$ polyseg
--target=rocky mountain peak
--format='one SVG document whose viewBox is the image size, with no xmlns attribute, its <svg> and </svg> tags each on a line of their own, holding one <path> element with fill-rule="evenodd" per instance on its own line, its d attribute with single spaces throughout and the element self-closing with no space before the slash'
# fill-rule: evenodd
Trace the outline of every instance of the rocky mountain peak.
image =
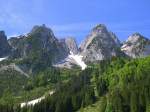
<svg viewBox="0 0 150 112">
<path fill-rule="evenodd" d="M 7 38 L 4 31 L 0 31 L 0 57 L 2 57 L 7 56 L 10 52 L 11 48 L 8 43 L 7 40 Z"/>
<path fill-rule="evenodd" d="M 14 51 L 12 57 L 15 58 L 21 58 L 23 59 L 33 57 L 31 58 L 37 59 L 35 58 L 46 59 L 42 61 L 45 61 L 47 59 L 48 59 L 50 63 L 54 63 L 60 60 L 65 58 L 66 57 L 68 53 L 65 51 L 64 47 L 60 44 L 58 40 L 54 35 L 52 30 L 44 25 L 38 26 L 37 25 L 33 27 L 31 31 L 27 36 L 20 38 L 14 38 L 9 40 L 9 42 L 12 46 Z"/>
<path fill-rule="evenodd" d="M 35 25 L 32 29 L 28 35 L 32 35 L 39 34 L 42 35 L 40 36 L 44 38 L 45 37 L 50 37 L 54 39 L 56 39 L 54 35 L 53 31 L 44 24 L 43 25 L 39 26 L 41 25 Z"/>
<path fill-rule="evenodd" d="M 113 56 L 118 56 L 120 53 L 120 42 L 114 33 L 108 31 L 105 25 L 101 24 L 98 25 L 92 29 L 92 31 L 88 36 L 83 43 L 81 43 L 80 47 L 81 53 L 86 61 L 93 61 L 107 59 L 112 57 Z"/>
<path fill-rule="evenodd" d="M 93 33 L 98 33 L 107 32 L 107 29 L 105 25 L 103 24 L 99 24 L 97 25 L 92 29 Z"/>
<path fill-rule="evenodd" d="M 78 48 L 75 38 L 71 37 L 67 37 L 65 38 L 59 39 L 59 43 L 61 43 L 61 45 L 65 48 L 69 55 L 70 52 L 74 53 L 72 54 L 77 54 L 78 52 Z"/>
<path fill-rule="evenodd" d="M 136 33 L 132 34 L 132 35 L 128 37 L 127 42 L 126 40 L 121 48 L 122 51 L 129 56 L 133 58 L 146 56 L 149 55 L 150 55 L 150 40 L 147 38 L 143 36 L 139 33 Z"/>
<path fill-rule="evenodd" d="M 74 53 L 75 54 L 79 53 L 78 52 L 78 48 L 75 38 L 71 37 L 69 37 L 65 39 L 65 42 L 69 50 L 70 51 Z"/>
<path fill-rule="evenodd" d="M 5 36 L 5 32 L 4 31 L 0 31 L 0 37 L 1 37 Z"/>
<path fill-rule="evenodd" d="M 133 42 L 131 43 L 139 41 L 139 39 L 144 39 L 144 37 L 139 33 L 136 33 L 132 34 L 132 35 L 128 37 L 127 41 L 129 42 Z"/>
<path fill-rule="evenodd" d="M 42 25 L 37 25 L 33 26 L 32 31 L 31 29 L 31 33 L 38 32 L 36 31 L 41 31 L 45 32 L 51 30 L 50 28 L 46 27 L 46 25 L 44 24 Z"/>
<path fill-rule="evenodd" d="M 131 35 L 133 36 L 141 36 L 141 34 L 137 32 L 136 32 Z"/>
</svg>

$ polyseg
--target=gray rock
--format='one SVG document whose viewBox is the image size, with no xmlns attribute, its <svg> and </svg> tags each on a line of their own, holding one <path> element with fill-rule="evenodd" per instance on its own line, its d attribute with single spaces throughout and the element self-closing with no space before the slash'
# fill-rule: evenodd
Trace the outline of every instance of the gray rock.
<svg viewBox="0 0 150 112">
<path fill-rule="evenodd" d="M 81 52 L 81 54 L 84 58 L 85 61 L 88 61 L 93 62 L 94 61 L 107 59 L 111 58 L 113 56 L 119 56 L 121 53 L 120 46 L 120 42 L 117 37 L 116 37 L 114 33 L 108 31 L 105 25 L 101 24 L 98 25 L 92 29 L 91 33 L 89 34 L 83 43 L 81 43 L 80 48 L 79 48 Z"/>
<path fill-rule="evenodd" d="M 150 55 L 150 40 L 138 33 L 135 33 L 130 36 L 129 37 L 127 40 L 127 41 L 124 42 L 121 48 L 121 49 L 124 53 L 130 57 L 134 58 L 143 57 Z"/>
<path fill-rule="evenodd" d="M 73 37 L 69 37 L 61 39 L 59 41 L 64 48 L 65 48 L 69 55 L 70 51 L 75 54 L 79 53 L 78 52 L 78 47 L 76 41 Z"/>
<path fill-rule="evenodd" d="M 61 44 L 60 44 L 58 40 L 54 35 L 51 29 L 46 27 L 47 26 L 43 25 L 41 26 L 34 26 L 30 33 L 29 32 L 27 36 L 21 36 L 9 39 L 9 43 L 13 48 L 13 53 L 12 57 L 15 58 L 23 58 L 34 57 L 32 58 L 39 56 L 44 58 L 45 56 L 45 60 L 47 57 L 51 57 L 51 59 L 52 63 L 65 58 L 67 55 L 66 51 L 65 50 Z"/>
<path fill-rule="evenodd" d="M 73 37 L 68 37 L 66 38 L 60 39 L 59 41 L 67 53 L 68 53 L 67 57 L 59 62 L 55 63 L 53 66 L 61 68 L 66 68 L 70 69 L 74 66 L 78 64 L 72 59 L 70 58 L 69 57 L 71 51 L 74 55 L 78 54 L 78 47 L 76 41 Z"/>
<path fill-rule="evenodd" d="M 3 57 L 8 56 L 10 54 L 11 48 L 8 43 L 7 40 L 7 38 L 4 31 L 0 31 L 0 58 Z"/>
<path fill-rule="evenodd" d="M 71 37 L 69 37 L 65 39 L 65 42 L 69 50 L 70 51 L 75 54 L 79 53 L 78 52 L 78 47 L 75 39 Z"/>
</svg>

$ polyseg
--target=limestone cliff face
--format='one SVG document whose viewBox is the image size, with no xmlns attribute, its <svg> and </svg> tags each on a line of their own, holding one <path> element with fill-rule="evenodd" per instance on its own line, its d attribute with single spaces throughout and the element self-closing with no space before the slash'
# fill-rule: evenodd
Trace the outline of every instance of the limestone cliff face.
<svg viewBox="0 0 150 112">
<path fill-rule="evenodd" d="M 52 62 L 55 62 L 60 60 L 66 57 L 67 54 L 65 50 L 59 42 L 57 38 L 54 35 L 51 29 L 46 27 L 47 26 L 43 25 L 41 26 L 34 26 L 30 33 L 29 32 L 27 36 L 21 36 L 12 38 L 9 40 L 9 44 L 11 45 L 14 50 L 12 57 L 16 58 L 20 58 L 37 57 L 46 57 L 44 58 L 50 57 Z"/>
<path fill-rule="evenodd" d="M 8 40 L 8 43 L 4 32 L 0 32 L 0 40 L 1 38 L 0 45 L 0 56 L 6 55 L 9 51 L 11 46 L 11 50 L 10 59 L 16 59 L 23 60 L 21 67 L 23 67 L 23 69 L 27 68 L 34 68 L 32 69 L 39 68 L 41 65 L 44 69 L 45 67 L 53 65 L 59 67 L 63 67 L 70 68 L 75 65 L 77 65 L 77 61 L 72 58 L 73 57 L 80 58 L 80 62 L 81 61 L 88 62 L 96 62 L 94 61 L 109 59 L 115 56 L 115 57 L 122 56 L 129 56 L 133 58 L 140 57 L 142 57 L 150 55 L 150 40 L 144 37 L 138 33 L 136 33 L 130 36 L 126 42 L 124 42 L 122 46 L 119 40 L 115 34 L 109 31 L 108 30 L 105 25 L 101 24 L 99 24 L 92 29 L 90 33 L 81 44 L 78 49 L 78 46 L 74 38 L 70 37 L 69 37 L 62 39 L 57 39 L 54 34 L 52 30 L 44 25 L 40 26 L 34 26 L 30 32 L 26 35 L 22 35 L 17 37 L 13 37 Z M 27 64 L 28 67 L 26 67 Z"/>
<path fill-rule="evenodd" d="M 0 31 L 0 58 L 3 57 L 8 56 L 10 54 L 11 48 L 8 43 L 7 38 L 4 31 Z"/>
<path fill-rule="evenodd" d="M 78 52 L 78 48 L 75 38 L 71 37 L 67 37 L 65 38 L 59 40 L 59 41 L 64 48 L 65 48 L 68 54 L 70 54 L 71 51 L 73 54 L 77 54 Z"/>
<path fill-rule="evenodd" d="M 78 52 L 78 47 L 75 39 L 71 37 L 69 37 L 65 39 L 65 42 L 69 50 L 70 51 L 74 54 L 77 54 Z"/>
<path fill-rule="evenodd" d="M 74 59 L 70 58 L 71 54 L 73 55 L 73 56 L 78 54 L 79 53 L 77 44 L 75 38 L 71 37 L 68 37 L 64 38 L 59 40 L 59 41 L 65 50 L 68 54 L 67 54 L 66 58 L 65 58 L 59 62 L 54 64 L 55 67 L 64 68 L 69 68 L 69 69 L 73 67 L 75 65 L 77 65 L 76 61 Z"/>
<path fill-rule="evenodd" d="M 150 40 L 146 38 L 140 34 L 138 33 L 134 33 L 136 34 L 133 34 L 130 36 L 129 37 L 127 40 L 127 41 L 124 42 L 121 48 L 122 51 L 127 55 L 133 58 L 144 57 L 150 55 Z"/>
<path fill-rule="evenodd" d="M 121 54 L 120 46 L 120 42 L 117 37 L 116 37 L 114 33 L 108 31 L 105 25 L 101 24 L 98 25 L 92 29 L 91 33 L 88 36 L 82 44 L 81 42 L 80 48 L 79 48 L 81 52 L 81 54 L 84 58 L 85 61 L 88 61 L 93 62 L 94 61 L 107 59 L 111 58 L 113 56 L 117 56 Z"/>
</svg>

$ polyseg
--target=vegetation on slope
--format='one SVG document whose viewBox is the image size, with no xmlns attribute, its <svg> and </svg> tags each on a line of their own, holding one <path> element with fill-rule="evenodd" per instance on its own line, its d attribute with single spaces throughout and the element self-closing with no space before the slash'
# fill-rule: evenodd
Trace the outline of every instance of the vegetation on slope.
<svg viewBox="0 0 150 112">
<path fill-rule="evenodd" d="M 21 109 L 17 105 L 17 107 L 13 105 L 9 106 L 1 105 L 0 109 L 14 108 L 10 111 L 8 110 L 5 112 L 13 112 L 14 110 L 18 112 L 69 112 L 78 111 L 89 112 L 87 111 L 94 112 L 149 112 L 150 110 L 150 72 L 150 57 L 146 57 L 148 58 L 132 59 L 134 60 L 119 58 L 112 58 L 112 60 L 106 60 L 98 62 L 89 66 L 86 70 L 82 71 L 77 70 L 70 72 L 64 72 L 54 73 L 53 75 L 59 74 L 61 76 L 63 73 L 67 76 L 70 74 L 69 78 L 67 77 L 66 80 L 53 82 L 53 84 L 57 84 L 55 86 L 55 93 L 51 96 L 47 96 L 47 98 L 42 101 L 34 106 L 25 107 Z M 45 86 L 50 84 L 48 82 L 44 85 L 42 85 L 46 83 L 41 83 L 43 81 L 46 73 L 43 72 L 43 76 L 39 75 L 41 78 L 39 84 L 33 87 L 36 88 L 41 86 L 45 87 Z M 50 78 L 55 77 L 54 75 Z M 48 79 L 47 76 L 45 79 Z M 28 87 L 31 84 L 29 83 Z M 33 82 L 35 81 L 30 81 Z"/>
</svg>

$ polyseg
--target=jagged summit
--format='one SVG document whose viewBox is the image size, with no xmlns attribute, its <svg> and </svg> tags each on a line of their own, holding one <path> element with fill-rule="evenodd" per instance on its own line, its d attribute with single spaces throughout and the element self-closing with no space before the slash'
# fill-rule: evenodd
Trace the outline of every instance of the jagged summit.
<svg viewBox="0 0 150 112">
<path fill-rule="evenodd" d="M 132 34 L 132 35 L 128 37 L 127 42 L 126 40 L 121 48 L 122 51 L 129 56 L 133 58 L 142 57 L 150 55 L 150 40 L 139 33 L 136 33 Z"/>
<path fill-rule="evenodd" d="M 65 40 L 65 42 L 70 51 L 74 53 L 75 54 L 79 53 L 78 52 L 78 48 L 75 38 L 71 37 L 67 37 Z"/>
<path fill-rule="evenodd" d="M 127 41 L 135 42 L 139 40 L 140 39 L 147 39 L 139 33 L 133 33 L 132 35 L 128 37 Z"/>
<path fill-rule="evenodd" d="M 4 31 L 0 31 L 0 58 L 3 57 L 8 56 L 10 54 L 11 48 L 8 43 L 7 38 L 7 36 L 6 36 Z"/>
<path fill-rule="evenodd" d="M 48 28 L 45 24 L 41 25 L 37 25 L 33 26 L 33 29 L 32 27 L 31 32 L 33 32 L 33 33 L 37 31 L 41 31 L 39 30 L 44 31 L 45 31 L 45 32 L 50 30 L 52 29 Z"/>
<path fill-rule="evenodd" d="M 59 39 L 54 35 L 53 31 L 44 24 L 42 25 L 35 25 L 32 29 L 27 35 L 23 35 L 16 37 L 14 37 L 8 40 L 9 43 L 12 48 L 12 52 L 11 55 L 12 59 L 17 59 L 21 58 L 22 59 L 26 58 L 39 59 L 43 62 L 47 64 L 47 62 L 50 62 L 52 66 L 53 65 L 59 63 L 69 66 L 72 64 L 76 64 L 74 60 L 68 57 L 71 56 L 79 56 L 83 57 L 83 61 L 88 62 L 93 62 L 95 61 L 109 59 L 113 57 L 113 56 L 117 57 L 118 56 L 125 56 L 125 54 L 133 58 L 138 57 L 150 55 L 150 40 L 146 38 L 139 33 L 135 33 L 130 36 L 129 37 L 121 47 L 121 45 L 120 41 L 114 33 L 109 31 L 105 25 L 103 24 L 99 24 L 92 28 L 90 33 L 89 34 L 81 44 L 78 49 L 78 46 L 76 40 L 72 37 L 67 37 L 63 39 Z M 7 42 L 7 38 L 5 35 L 4 31 L 1 31 L 0 34 L 1 43 L 0 45 L 1 49 L 0 49 L 2 54 L 3 52 L 2 48 L 6 48 L 9 46 L 5 47 L 1 47 L 3 43 Z M 72 52 L 72 55 L 69 53 Z"/>
<path fill-rule="evenodd" d="M 75 54 L 79 53 L 78 52 L 78 47 L 76 41 L 74 37 L 65 37 L 67 38 L 63 38 L 59 39 L 59 43 L 61 43 L 61 45 L 65 48 L 69 55 L 70 51 L 74 53 Z"/>
<path fill-rule="evenodd" d="M 120 42 L 114 33 L 108 31 L 105 25 L 101 24 L 98 25 L 92 29 L 91 33 L 86 37 L 85 41 L 82 42 L 84 43 L 81 43 L 80 47 L 81 53 L 83 56 L 85 61 L 94 61 L 106 59 L 111 58 L 113 56 L 118 56 L 120 53 L 120 49 L 119 51 L 120 46 Z"/>
<path fill-rule="evenodd" d="M 142 35 L 138 32 L 136 32 L 131 35 L 133 36 L 140 36 Z"/>
<path fill-rule="evenodd" d="M 11 44 L 13 48 L 13 54 L 12 52 L 11 58 L 15 59 L 19 59 L 19 58 L 23 59 L 27 59 L 27 58 L 32 60 L 36 60 L 43 63 L 43 66 L 49 66 L 53 63 L 60 61 L 60 60 L 65 58 L 67 55 L 68 54 L 64 48 L 59 42 L 58 40 L 54 35 L 51 29 L 47 27 L 44 25 L 40 26 L 34 26 L 31 31 L 27 36 L 21 38 L 17 38 L 9 39 L 10 46 Z"/>
<path fill-rule="evenodd" d="M 2 36 L 0 37 L 5 36 L 5 32 L 4 31 L 0 31 L 0 36 Z"/>
<path fill-rule="evenodd" d="M 103 24 L 99 24 L 97 25 L 92 29 L 93 33 L 95 33 L 106 32 L 107 30 L 106 26 Z"/>
<path fill-rule="evenodd" d="M 29 34 L 27 35 L 37 34 L 37 33 L 41 35 L 42 37 L 46 37 L 46 36 L 50 37 L 55 38 L 54 34 L 52 30 L 53 29 L 48 28 L 45 24 L 41 25 L 37 25 L 33 26 L 33 27 Z"/>
</svg>

